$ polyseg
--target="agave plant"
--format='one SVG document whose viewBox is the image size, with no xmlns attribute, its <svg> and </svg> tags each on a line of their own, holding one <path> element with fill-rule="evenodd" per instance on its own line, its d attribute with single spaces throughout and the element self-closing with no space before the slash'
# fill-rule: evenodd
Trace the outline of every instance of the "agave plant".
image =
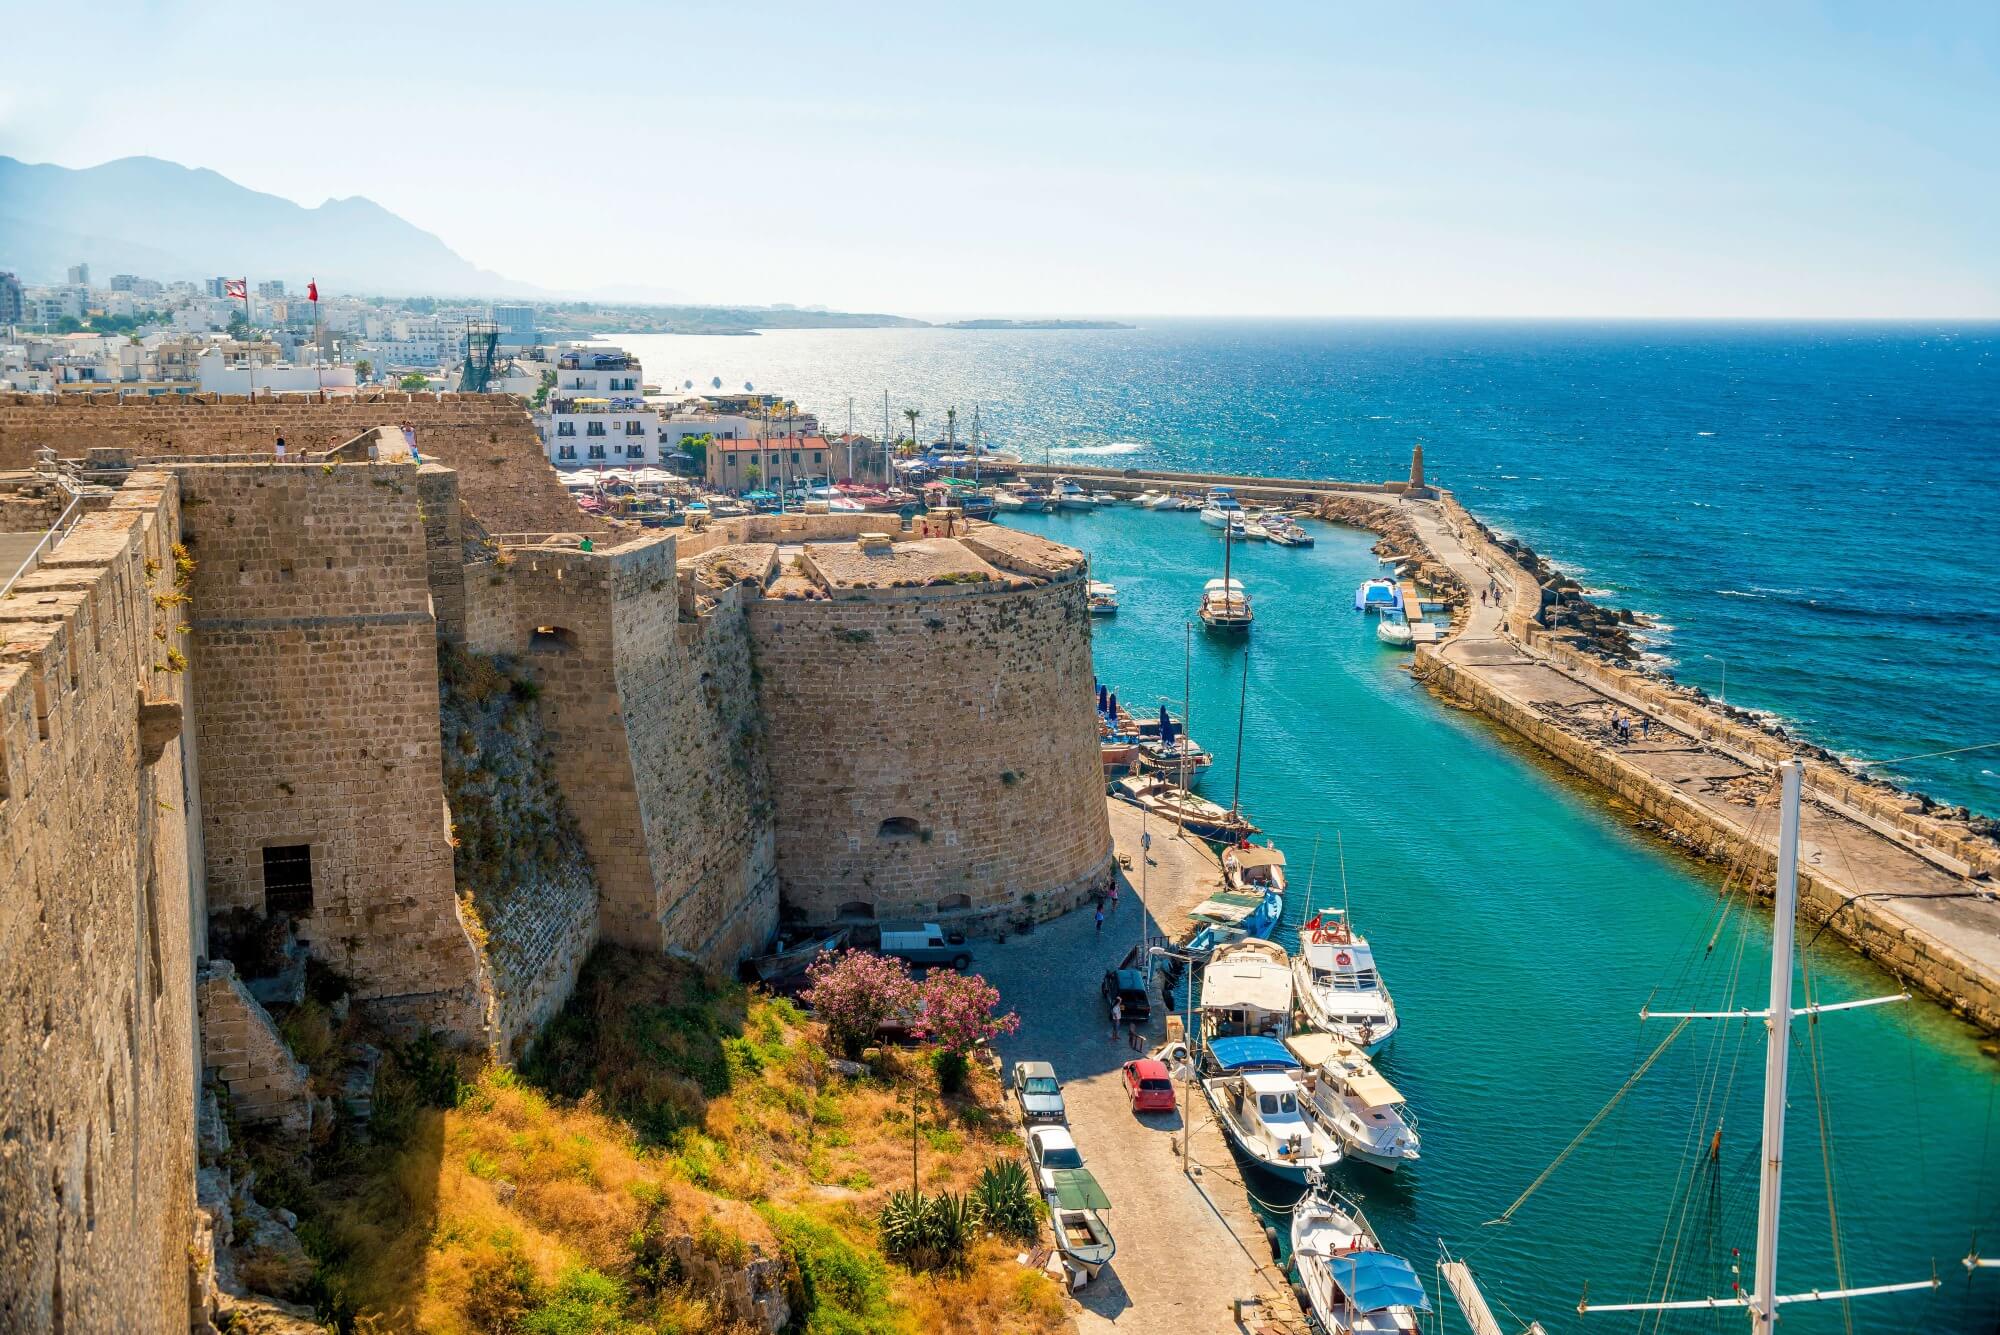
<svg viewBox="0 0 2000 1335">
<path fill-rule="evenodd" d="M 976 1237 L 980 1226 L 979 1207 L 971 1195 L 942 1192 L 930 1200 L 927 1223 L 929 1249 L 928 1268 L 957 1271 L 964 1267 L 967 1250 Z"/>
<path fill-rule="evenodd" d="M 994 1233 L 1023 1242 L 1034 1241 L 1038 1228 L 1038 1217 L 1026 1170 L 1017 1160 L 999 1158 L 980 1171 L 970 1196 L 978 1209 L 982 1225 Z"/>
<path fill-rule="evenodd" d="M 918 1268 L 912 1258 L 926 1248 L 930 1200 L 920 1191 L 898 1191 L 893 1193 L 881 1212 L 879 1220 L 883 1250 L 889 1256 Z"/>
</svg>

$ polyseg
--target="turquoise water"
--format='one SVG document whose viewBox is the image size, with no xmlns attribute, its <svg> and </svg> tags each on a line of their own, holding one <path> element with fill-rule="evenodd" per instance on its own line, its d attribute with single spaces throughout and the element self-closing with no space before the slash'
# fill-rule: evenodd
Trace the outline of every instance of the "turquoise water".
<svg viewBox="0 0 2000 1335">
<path fill-rule="evenodd" d="M 1241 782 L 1245 808 L 1289 853 L 1297 924 L 1309 876 L 1319 902 L 1339 902 L 1341 848 L 1354 915 L 1375 946 L 1405 1022 L 1381 1064 L 1418 1112 L 1425 1159 L 1398 1177 L 1342 1170 L 1386 1240 L 1428 1272 L 1440 1237 L 1471 1260 L 1490 1294 L 1554 1331 L 1652 1329 L 1634 1317 L 1574 1315 L 1585 1282 L 1595 1302 L 1633 1301 L 1662 1291 L 1655 1269 L 1704 1069 L 1729 1089 L 1721 1164 L 1691 1172 L 1698 1207 L 1683 1221 L 1675 1297 L 1728 1291 L 1728 1248 L 1752 1246 L 1762 1036 L 1734 1023 L 1688 1030 L 1602 1127 L 1503 1228 L 1486 1227 L 1553 1159 L 1671 1027 L 1635 1018 L 1649 997 L 1658 1010 L 1731 1005 L 1724 968 L 1747 921 L 1738 1004 L 1760 1005 L 1768 972 L 1768 919 L 1760 910 L 1731 920 L 1710 963 L 1690 963 L 1715 925 L 1720 877 L 1655 845 L 1476 719 L 1431 700 L 1351 609 L 1352 588 L 1375 569 L 1368 535 L 1317 525 L 1313 551 L 1242 547 L 1237 569 L 1256 601 Z M 1967 1030 L 1922 1002 L 1827 1017 L 1820 1034 L 1850 1285 L 1943 1275 L 1940 1294 L 1856 1302 L 1854 1330 L 1989 1331 L 2000 1314 L 2000 1274 L 1968 1280 L 1957 1264 L 1977 1227 L 2000 1236 L 2000 1156 L 1987 1137 L 1996 1071 Z M 1184 628 L 1202 581 L 1219 573 L 1220 539 L 1193 518 L 1116 507 L 1086 515 L 1017 516 L 1008 521 L 1088 550 L 1095 575 L 1118 585 L 1122 611 L 1095 629 L 1098 671 L 1134 709 L 1182 693 Z M 1819 1143 L 1805 1047 L 1795 1056 L 1783 1280 L 1787 1290 L 1834 1286 Z M 1203 790 L 1226 803 L 1236 758 L 1236 712 L 1243 644 L 1192 636 L 1193 731 L 1219 758 Z M 1891 990 L 1890 982 L 1832 943 L 1812 953 L 1823 1000 Z M 1840 1331 L 1837 1308 L 1788 1308 L 1790 1332 Z M 1680 1314 L 1664 1330 L 1742 1330 L 1740 1314 Z"/>
<path fill-rule="evenodd" d="M 1657 616 L 1666 627 L 1651 649 L 1681 677 L 1739 705 L 1778 712 L 1829 747 L 1878 762 L 2000 740 L 2000 519 L 2000 326 L 1148 322 L 1140 330 L 1087 332 L 801 331 L 750 337 L 625 337 L 657 384 L 753 384 L 788 394 L 841 430 L 851 395 L 858 429 L 880 433 L 886 389 L 900 430 L 904 405 L 921 408 L 923 432 L 943 432 L 945 406 L 980 407 L 987 440 L 1053 462 L 1370 479 L 1406 475 L 1412 441 L 1425 440 L 1431 470 L 1486 519 L 1523 537 L 1618 603 Z M 2000 817 L 2000 749 L 1904 762 L 1884 771 L 1950 802 Z"/>
</svg>

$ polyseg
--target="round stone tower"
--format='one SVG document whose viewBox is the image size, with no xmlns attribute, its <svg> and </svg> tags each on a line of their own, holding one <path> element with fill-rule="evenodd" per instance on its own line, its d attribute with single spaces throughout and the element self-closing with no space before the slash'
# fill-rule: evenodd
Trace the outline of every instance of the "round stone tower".
<svg viewBox="0 0 2000 1335">
<path fill-rule="evenodd" d="M 1053 915 L 1074 905 L 1111 876 L 1112 856 L 1095 719 L 1084 557 L 1073 549 L 996 525 L 956 521 L 953 536 L 854 533 L 854 525 L 893 528 L 892 517 L 809 516 L 785 520 L 806 539 L 796 550 L 751 542 L 713 548 L 697 559 L 732 583 L 763 585 L 747 607 L 769 767 L 782 913 L 801 922 L 930 920 L 978 933 Z"/>
</svg>

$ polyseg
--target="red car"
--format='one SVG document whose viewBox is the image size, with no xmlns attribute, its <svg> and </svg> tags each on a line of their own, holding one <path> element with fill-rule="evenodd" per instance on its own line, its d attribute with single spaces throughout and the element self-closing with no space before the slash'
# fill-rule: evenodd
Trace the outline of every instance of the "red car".
<svg viewBox="0 0 2000 1335">
<path fill-rule="evenodd" d="M 1168 1068 L 1159 1060 L 1147 1058 L 1129 1061 L 1123 1064 L 1123 1080 L 1129 1103 L 1134 1112 L 1161 1111 L 1173 1111 L 1176 1106 L 1176 1098 Z"/>
</svg>

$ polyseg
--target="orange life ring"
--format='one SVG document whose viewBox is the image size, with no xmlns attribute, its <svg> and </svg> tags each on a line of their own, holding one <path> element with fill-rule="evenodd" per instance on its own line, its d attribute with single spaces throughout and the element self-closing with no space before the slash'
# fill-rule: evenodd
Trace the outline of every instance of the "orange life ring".
<svg viewBox="0 0 2000 1335">
<path fill-rule="evenodd" d="M 1347 966 L 1351 964 L 1351 955 L 1345 951 L 1341 951 L 1335 955 L 1335 964 L 1342 966 Z"/>
</svg>

